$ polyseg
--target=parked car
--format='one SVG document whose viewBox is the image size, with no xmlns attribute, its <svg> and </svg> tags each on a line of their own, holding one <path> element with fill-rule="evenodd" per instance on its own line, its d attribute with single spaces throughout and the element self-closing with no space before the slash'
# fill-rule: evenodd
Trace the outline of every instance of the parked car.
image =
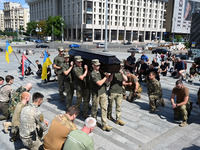
<svg viewBox="0 0 200 150">
<path fill-rule="evenodd" d="M 0 48 L 0 52 L 4 51 L 2 50 L 4 49 Z"/>
<path fill-rule="evenodd" d="M 105 46 L 105 44 L 103 43 L 98 43 L 97 46 L 97 48 L 104 48 Z"/>
<path fill-rule="evenodd" d="M 35 42 L 38 43 L 42 43 L 42 40 L 38 39 L 36 39 Z"/>
<path fill-rule="evenodd" d="M 152 43 L 147 43 L 144 47 L 143 45 L 143 50 L 148 50 L 156 47 L 158 46 Z"/>
<path fill-rule="evenodd" d="M 77 44 L 72 44 L 68 46 L 70 47 L 68 48 L 80 48 L 82 46 Z"/>
<path fill-rule="evenodd" d="M 130 42 L 123 42 L 124 45 L 129 45 L 133 44 L 129 41 Z"/>
<path fill-rule="evenodd" d="M 28 40 L 31 42 L 35 42 L 36 40 L 37 39 L 32 39 L 32 38 Z"/>
<path fill-rule="evenodd" d="M 154 50 L 153 49 L 152 54 L 160 53 L 158 54 L 166 54 L 167 52 L 171 52 L 167 50 L 162 48 L 158 48 Z"/>
<path fill-rule="evenodd" d="M 134 51 L 136 53 L 142 53 L 143 51 L 137 48 L 131 48 L 127 50 L 127 52 L 131 52 Z"/>
<path fill-rule="evenodd" d="M 49 46 L 44 44 L 38 44 L 37 43 L 36 48 L 49 48 Z"/>
</svg>

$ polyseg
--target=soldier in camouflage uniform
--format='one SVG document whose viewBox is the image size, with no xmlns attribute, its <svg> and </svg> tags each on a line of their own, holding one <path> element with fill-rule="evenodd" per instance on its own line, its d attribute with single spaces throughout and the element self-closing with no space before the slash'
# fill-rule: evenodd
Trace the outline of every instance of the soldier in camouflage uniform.
<svg viewBox="0 0 200 150">
<path fill-rule="evenodd" d="M 72 131 L 77 129 L 76 124 L 75 126 L 74 121 L 77 116 L 79 112 L 79 109 L 75 106 L 71 106 L 67 111 L 65 114 L 60 114 L 55 117 L 52 121 L 51 125 L 47 133 L 44 138 L 44 149 L 47 150 L 61 150 L 64 143 L 67 138 L 68 134 Z"/>
<path fill-rule="evenodd" d="M 60 66 L 61 66 L 61 64 L 65 62 L 64 58 L 63 57 L 64 48 L 62 47 L 58 47 L 59 55 L 54 58 L 53 67 L 55 71 L 58 75 L 58 84 L 59 92 L 60 100 L 63 101 L 65 100 L 64 93 L 63 95 L 64 89 L 64 80 L 65 76 Z"/>
<path fill-rule="evenodd" d="M 31 150 L 37 150 L 41 149 L 42 145 L 42 133 L 47 130 L 48 122 L 44 120 L 43 114 L 36 108 L 42 104 L 43 98 L 44 97 L 41 93 L 35 92 L 32 97 L 33 103 L 30 104 L 22 109 L 20 116 L 20 124 L 19 131 L 20 137 L 24 145 L 30 149 Z"/>
<path fill-rule="evenodd" d="M 75 65 L 76 64 L 74 68 L 73 69 L 73 73 L 75 81 L 76 89 L 77 98 L 76 103 L 77 108 L 81 109 L 80 108 L 80 106 L 83 98 L 84 105 L 83 103 L 83 117 L 86 118 L 88 117 L 88 113 L 89 101 L 88 97 L 89 93 L 89 83 L 87 86 L 87 80 L 89 80 L 88 75 L 87 77 L 88 70 L 88 66 L 86 65 L 85 64 L 83 69 L 82 64 L 83 58 L 82 60 L 81 56 L 76 56 L 74 57 L 75 61 Z"/>
<path fill-rule="evenodd" d="M 14 91 L 11 86 L 12 85 L 14 81 L 14 77 L 10 75 L 7 75 L 6 78 L 6 84 L 1 87 L 0 90 L 0 110 L 2 113 L 2 115 L 0 115 L 0 120 L 7 120 L 9 119 L 9 115 L 8 110 L 9 101 L 11 97 L 14 92 Z"/>
<path fill-rule="evenodd" d="M 188 110 L 188 104 L 190 107 L 189 90 L 189 89 L 183 85 L 182 80 L 177 80 L 176 82 L 176 86 L 174 87 L 172 91 L 171 98 L 172 107 L 174 111 L 174 119 L 176 120 L 183 119 L 183 122 L 178 126 L 183 127 L 187 125 L 187 120 L 190 114 L 191 108 Z M 175 95 L 176 97 L 176 103 L 175 100 Z"/>
<path fill-rule="evenodd" d="M 18 137 L 19 139 L 19 132 L 20 118 L 20 114 L 22 109 L 26 106 L 27 106 L 28 103 L 31 97 L 30 93 L 26 92 L 23 92 L 20 97 L 21 97 L 21 101 L 17 104 L 15 109 L 14 112 L 12 119 L 12 123 L 11 136 L 11 141 L 15 141 Z"/>
<path fill-rule="evenodd" d="M 100 66 L 99 60 L 98 59 L 94 59 L 93 61 L 92 59 L 92 63 L 93 71 L 91 73 L 91 78 L 92 86 L 91 91 L 92 89 L 92 111 L 91 113 L 92 117 L 96 119 L 97 121 L 97 116 L 98 106 L 100 103 L 101 110 L 101 114 L 102 128 L 103 131 L 109 131 L 113 128 L 109 126 L 108 127 L 107 120 L 107 102 L 106 87 L 106 83 L 105 83 L 110 75 L 111 74 L 105 73 L 104 75 L 99 72 Z M 100 126 L 99 122 L 98 124 L 97 122 L 97 126 Z"/>
<path fill-rule="evenodd" d="M 69 56 L 70 57 L 68 53 L 66 53 L 65 52 L 64 57 L 65 62 L 61 64 L 61 68 L 65 76 L 64 81 L 64 88 L 66 94 L 67 94 L 66 98 L 67 96 L 67 104 L 66 108 L 68 109 L 71 106 L 74 92 L 74 85 L 72 80 L 72 76 L 73 60 L 70 64 L 69 60 Z"/>
<path fill-rule="evenodd" d="M 126 90 L 130 91 L 129 95 L 127 99 L 129 102 L 133 102 L 134 100 L 142 98 L 141 97 L 142 87 L 140 85 L 137 78 L 134 74 L 131 74 L 129 70 L 126 70 L 126 74 L 128 79 L 128 81 L 123 83 L 126 87 Z"/>
<path fill-rule="evenodd" d="M 127 81 L 127 78 L 124 72 L 122 71 L 124 70 L 120 70 L 119 73 L 115 73 L 110 76 L 109 78 L 110 86 L 109 95 L 108 99 L 109 97 L 108 106 L 108 119 L 112 121 L 114 120 L 112 116 L 112 108 L 114 100 L 116 104 L 116 124 L 118 124 L 122 126 L 125 124 L 121 119 L 121 106 L 123 99 L 123 90 L 122 85 L 123 87 L 123 81 Z"/>
<path fill-rule="evenodd" d="M 162 97 L 162 90 L 160 82 L 154 77 L 156 76 L 155 72 L 150 72 L 149 77 L 148 84 L 147 82 L 148 90 L 149 102 L 150 108 L 150 112 L 153 113 L 157 110 L 156 109 L 157 105 L 161 105 L 160 104 L 164 107 L 165 103 L 164 104 L 164 99 Z M 158 99 L 158 104 L 157 102 Z"/>
<path fill-rule="evenodd" d="M 11 99 L 10 100 L 9 107 L 8 111 L 9 110 L 10 117 L 12 117 L 16 106 L 17 104 L 17 103 L 21 102 L 21 94 L 24 92 L 29 92 L 32 88 L 32 84 L 31 83 L 27 83 L 24 87 L 22 86 L 19 87 L 13 94 Z"/>
</svg>

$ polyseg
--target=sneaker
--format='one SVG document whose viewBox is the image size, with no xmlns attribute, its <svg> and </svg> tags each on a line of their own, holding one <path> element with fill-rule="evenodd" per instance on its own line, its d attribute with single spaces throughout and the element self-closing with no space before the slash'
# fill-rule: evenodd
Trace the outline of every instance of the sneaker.
<svg viewBox="0 0 200 150">
<path fill-rule="evenodd" d="M 98 121 L 96 124 L 97 127 L 101 127 L 101 125 Z"/>
<path fill-rule="evenodd" d="M 188 122 L 184 121 L 180 124 L 179 125 L 180 127 L 184 127 L 188 124 L 186 123 Z"/>
<path fill-rule="evenodd" d="M 107 115 L 107 118 L 112 121 L 114 121 L 114 117 L 113 119 L 112 115 Z"/>
<path fill-rule="evenodd" d="M 107 125 L 104 125 L 102 128 L 103 131 L 109 131 L 113 128 Z"/>
<path fill-rule="evenodd" d="M 124 126 L 123 125 L 126 123 L 121 120 L 117 120 L 116 123 L 118 125 Z"/>
</svg>

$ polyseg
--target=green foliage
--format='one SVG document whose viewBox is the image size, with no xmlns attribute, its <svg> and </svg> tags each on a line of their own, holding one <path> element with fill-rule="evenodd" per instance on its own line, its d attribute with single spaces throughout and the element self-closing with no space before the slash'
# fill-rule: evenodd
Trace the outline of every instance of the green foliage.
<svg viewBox="0 0 200 150">
<path fill-rule="evenodd" d="M 185 42 L 184 44 L 186 47 L 186 49 L 188 49 L 190 44 L 189 42 Z"/>
<path fill-rule="evenodd" d="M 24 30 L 23 26 L 20 25 L 19 32 L 19 34 L 23 34 Z"/>
<path fill-rule="evenodd" d="M 0 32 L 0 35 L 4 35 L 8 37 L 13 36 L 17 36 L 17 32 L 3 31 L 5 32 Z"/>
<path fill-rule="evenodd" d="M 35 30 L 37 27 L 38 22 L 32 21 L 28 23 L 27 22 L 27 27 L 26 34 L 30 35 L 31 32 L 31 35 L 37 35 L 36 31 Z"/>
<path fill-rule="evenodd" d="M 56 17 L 49 16 L 47 22 L 47 28 L 46 30 L 47 36 L 51 36 L 52 34 L 52 29 L 53 31 L 53 36 L 55 36 L 59 38 L 62 36 L 62 25 L 64 29 L 65 24 L 64 21 L 61 16 L 54 16 Z"/>
<path fill-rule="evenodd" d="M 177 39 L 177 42 L 180 42 L 180 39 L 184 38 L 181 36 L 183 35 L 175 35 L 175 39 Z"/>
</svg>

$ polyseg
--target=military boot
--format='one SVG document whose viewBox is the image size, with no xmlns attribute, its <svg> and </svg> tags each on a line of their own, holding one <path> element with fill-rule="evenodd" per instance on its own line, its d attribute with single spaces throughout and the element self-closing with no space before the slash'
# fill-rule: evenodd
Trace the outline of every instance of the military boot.
<svg viewBox="0 0 200 150">
<path fill-rule="evenodd" d="M 187 125 L 187 121 L 183 121 L 179 126 L 181 127 L 185 127 Z"/>
<path fill-rule="evenodd" d="M 103 131 L 109 131 L 113 128 L 107 125 L 104 125 L 102 128 Z"/>
<path fill-rule="evenodd" d="M 101 127 L 101 124 L 98 122 L 96 122 L 97 127 Z"/>
<path fill-rule="evenodd" d="M 161 98 L 161 106 L 164 107 L 165 105 L 164 100 L 165 99 Z"/>
<path fill-rule="evenodd" d="M 150 108 L 150 113 L 155 113 L 156 111 L 155 107 L 154 109 L 153 107 L 151 110 Z"/>
<path fill-rule="evenodd" d="M 107 118 L 112 121 L 114 121 L 114 117 L 113 119 L 112 115 L 107 115 Z"/>
<path fill-rule="evenodd" d="M 119 125 L 123 126 L 125 124 L 122 120 L 118 120 L 117 119 L 116 124 Z"/>
<path fill-rule="evenodd" d="M 7 135 L 8 131 L 8 128 L 12 126 L 12 123 L 10 122 L 5 122 L 3 123 L 4 129 L 4 131 Z"/>
</svg>

